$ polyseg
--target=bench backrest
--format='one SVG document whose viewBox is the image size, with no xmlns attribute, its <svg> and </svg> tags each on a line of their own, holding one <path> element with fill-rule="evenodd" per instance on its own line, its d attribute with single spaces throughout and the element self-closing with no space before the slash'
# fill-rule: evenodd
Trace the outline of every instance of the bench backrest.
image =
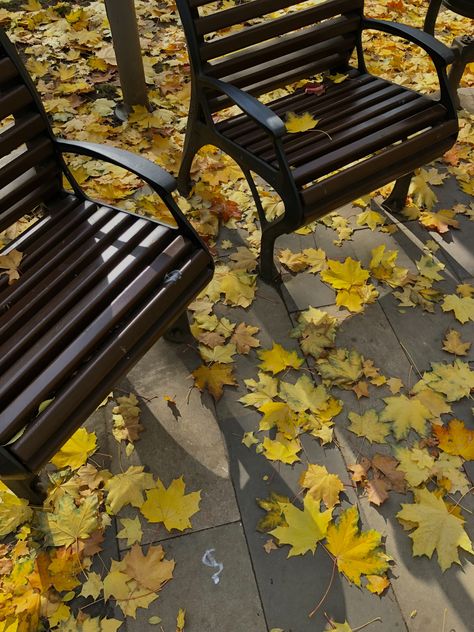
<svg viewBox="0 0 474 632">
<path fill-rule="evenodd" d="M 300 79 L 324 71 L 345 67 L 356 43 L 364 2 L 360 0 L 327 0 L 323 2 L 298 2 L 294 0 L 245 0 L 233 8 L 218 9 L 218 4 L 209 0 L 176 0 L 185 32 L 194 72 L 200 72 L 228 82 L 256 96 L 266 93 Z M 212 109 L 216 111 L 222 107 L 217 101 Z"/>
<path fill-rule="evenodd" d="M 13 47 L 0 28 L 0 233 L 61 189 L 61 164 L 54 150 L 48 121 L 35 89 Z"/>
</svg>

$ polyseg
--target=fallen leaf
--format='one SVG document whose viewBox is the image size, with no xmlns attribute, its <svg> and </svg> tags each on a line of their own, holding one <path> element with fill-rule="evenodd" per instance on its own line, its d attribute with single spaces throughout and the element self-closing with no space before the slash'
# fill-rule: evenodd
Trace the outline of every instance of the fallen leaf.
<svg viewBox="0 0 474 632">
<path fill-rule="evenodd" d="M 459 332 L 455 330 L 450 330 L 446 333 L 446 337 L 443 341 L 443 350 L 456 355 L 462 356 L 467 355 L 469 350 L 471 346 L 471 342 L 463 342 Z"/>
<path fill-rule="evenodd" d="M 381 549 L 381 534 L 374 530 L 360 531 L 358 526 L 359 516 L 357 509 L 354 505 L 343 512 L 340 516 L 337 524 L 330 524 L 327 530 L 327 547 L 329 551 L 336 559 L 337 568 L 352 582 L 359 586 L 361 585 L 361 575 L 382 575 L 389 567 L 389 558 Z"/>
<path fill-rule="evenodd" d="M 313 118 L 311 114 L 307 112 L 300 115 L 292 112 L 288 112 L 286 121 L 285 126 L 288 133 L 295 133 L 304 132 L 313 129 L 317 125 L 319 121 Z"/>
<path fill-rule="evenodd" d="M 340 502 L 339 497 L 340 493 L 344 491 L 344 485 L 337 474 L 330 474 L 327 470 L 325 466 L 321 466 L 314 464 L 308 464 L 307 468 L 301 475 L 299 479 L 299 483 L 302 487 L 307 489 L 307 494 L 311 495 L 317 501 L 321 500 L 325 503 L 326 507 L 331 508 Z"/>
<path fill-rule="evenodd" d="M 303 502 L 304 508 L 302 511 L 290 503 L 283 506 L 283 511 L 287 525 L 280 526 L 270 532 L 270 534 L 277 538 L 280 544 L 289 544 L 291 548 L 287 556 L 303 555 L 310 550 L 314 554 L 318 542 L 323 539 L 326 535 L 332 515 L 331 508 L 321 513 L 319 501 L 314 500 L 311 495 L 306 495 Z"/>
<path fill-rule="evenodd" d="M 193 515 L 199 511 L 199 505 L 201 498 L 201 491 L 185 494 L 185 484 L 182 476 L 172 481 L 168 488 L 165 488 L 160 479 L 157 478 L 156 487 L 146 491 L 147 499 L 140 508 L 141 512 L 148 521 L 153 523 L 162 522 L 168 531 L 175 529 L 182 531 L 192 526 L 190 520 Z"/>
<path fill-rule="evenodd" d="M 117 514 L 124 505 L 130 504 L 135 507 L 139 507 L 143 504 L 144 500 L 143 494 L 145 490 L 152 488 L 155 484 L 152 474 L 143 472 L 144 466 L 130 466 L 125 473 L 115 475 L 106 482 L 105 488 L 108 492 L 106 501 L 109 511 L 113 514 Z"/>
<path fill-rule="evenodd" d="M 387 423 L 380 420 L 376 410 L 371 408 L 369 409 L 362 415 L 352 412 L 349 413 L 348 417 L 351 422 L 347 429 L 354 433 L 358 436 L 367 438 L 370 442 L 381 443 L 386 443 L 385 438 L 389 433 L 390 429 Z"/>
<path fill-rule="evenodd" d="M 438 562 L 443 572 L 454 563 L 460 564 L 458 553 L 458 547 L 474 555 L 472 544 L 462 526 L 463 522 L 457 516 L 450 512 L 443 500 L 427 489 L 414 489 L 415 502 L 411 504 L 402 504 L 402 509 L 397 514 L 398 519 L 414 524 L 417 528 L 410 535 L 413 541 L 413 556 L 425 555 L 431 558 L 435 550 L 438 556 Z"/>
<path fill-rule="evenodd" d="M 406 437 L 411 429 L 415 430 L 419 435 L 424 436 L 427 431 L 427 421 L 431 416 L 430 411 L 418 400 L 414 398 L 409 398 L 403 394 L 384 398 L 386 405 L 379 416 L 381 421 L 391 421 L 394 435 L 399 440 Z"/>
<path fill-rule="evenodd" d="M 457 419 L 451 419 L 448 426 L 433 426 L 433 431 L 438 440 L 439 448 L 451 455 L 457 455 L 466 460 L 474 460 L 474 430 L 467 429 L 461 420 Z"/>
<path fill-rule="evenodd" d="M 61 448 L 51 460 L 54 465 L 59 468 L 69 467 L 74 470 L 80 468 L 87 460 L 87 458 L 95 452 L 97 448 L 97 438 L 94 432 L 90 433 L 84 428 L 79 428 L 65 444 Z"/>
<path fill-rule="evenodd" d="M 10 285 L 20 278 L 19 268 L 23 255 L 24 254 L 15 249 L 4 255 L 0 255 L 0 276 L 3 274 L 7 274 L 8 278 L 8 284 Z"/>
<path fill-rule="evenodd" d="M 202 391 L 206 388 L 216 401 L 219 400 L 223 393 L 223 386 L 226 385 L 235 386 L 236 384 L 235 378 L 233 374 L 233 367 L 217 363 L 210 366 L 201 366 L 192 372 L 195 379 L 195 385 Z"/>
<path fill-rule="evenodd" d="M 263 361 L 258 365 L 262 370 L 270 372 L 274 375 L 289 367 L 296 369 L 300 367 L 303 362 L 303 359 L 299 357 L 296 351 L 288 351 L 280 345 L 274 342 L 271 350 L 263 350 L 257 352 L 258 358 Z"/>
<path fill-rule="evenodd" d="M 457 320 L 463 324 L 469 321 L 474 321 L 474 298 L 470 297 L 460 297 L 454 294 L 445 296 L 444 301 L 441 306 L 443 311 L 447 312 L 452 310 Z"/>
</svg>

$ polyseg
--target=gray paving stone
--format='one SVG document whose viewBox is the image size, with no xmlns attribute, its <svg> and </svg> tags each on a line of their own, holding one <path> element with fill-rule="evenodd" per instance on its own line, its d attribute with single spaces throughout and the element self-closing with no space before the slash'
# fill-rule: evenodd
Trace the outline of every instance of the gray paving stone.
<svg viewBox="0 0 474 632">
<path fill-rule="evenodd" d="M 391 630 L 396 631 L 406 629 L 392 593 L 382 600 L 352 586 L 337 573 L 324 604 L 312 620 L 307 615 L 315 606 L 326 590 L 331 578 L 332 562 L 322 547 L 318 547 L 314 556 L 310 553 L 288 559 L 288 546 L 266 553 L 263 546 L 270 536 L 256 531 L 256 525 L 264 513 L 257 505 L 255 498 L 266 498 L 272 490 L 294 499 L 299 489 L 298 479 L 308 460 L 326 466 L 330 472 L 338 473 L 344 482 L 350 481 L 339 451 L 334 445 L 323 447 L 313 437 L 303 437 L 305 463 L 296 464 L 292 467 L 270 462 L 252 448 L 246 448 L 241 442 L 243 433 L 257 428 L 259 413 L 249 412 L 222 420 L 221 425 L 228 443 L 233 480 L 252 561 L 269 627 L 281 628 L 288 632 L 301 632 L 325 629 L 327 623 L 323 613 L 327 612 L 334 620 L 342 622 L 346 619 L 355 626 L 365 623 L 368 619 L 367 613 L 372 617 L 381 616 L 383 623 L 373 623 L 373 631 Z M 355 502 L 354 492 L 349 485 L 343 505 L 347 507 L 347 501 Z"/>
<path fill-rule="evenodd" d="M 151 604 L 148 609 L 137 609 L 137 620 L 127 619 L 126 628 L 127 632 L 140 632 L 144 630 L 163 630 L 170 632 L 176 630 L 176 617 L 180 607 L 186 610 L 185 632 L 266 632 L 267 629 L 241 523 L 234 523 L 201 531 L 175 538 L 163 544 L 167 559 L 174 559 L 176 563 L 173 579 L 163 588 L 158 599 Z M 214 549 L 215 560 L 223 564 L 219 584 L 214 584 L 212 577 L 215 570 L 202 563 L 202 557 L 209 549 Z M 162 620 L 161 627 L 148 624 L 149 616 L 158 615 Z"/>
<path fill-rule="evenodd" d="M 184 477 L 187 491 L 202 490 L 201 510 L 192 519 L 194 531 L 238 520 L 239 516 L 228 468 L 228 459 L 224 442 L 215 417 L 215 410 L 210 396 L 202 397 L 197 389 L 191 389 L 193 383 L 189 373 L 200 363 L 197 354 L 192 348 L 160 340 L 119 385 L 125 393 L 133 392 L 141 398 L 141 420 L 145 428 L 130 458 L 125 455 L 124 448 L 116 443 L 112 446 L 113 462 L 113 471 L 125 471 L 129 465 L 143 465 L 156 476 L 160 477 L 166 487 L 175 478 Z M 144 522 L 144 542 L 176 536 L 178 532 L 167 533 L 162 526 L 154 526 Z M 175 399 L 180 416 L 176 419 L 164 398 L 165 394 Z M 138 511 L 129 507 L 123 509 L 120 515 L 124 517 L 135 516 Z"/>
</svg>

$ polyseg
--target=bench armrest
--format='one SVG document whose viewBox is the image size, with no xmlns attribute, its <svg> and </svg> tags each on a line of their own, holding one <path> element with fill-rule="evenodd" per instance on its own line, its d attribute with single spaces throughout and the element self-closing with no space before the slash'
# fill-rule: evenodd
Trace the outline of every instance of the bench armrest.
<svg viewBox="0 0 474 632">
<path fill-rule="evenodd" d="M 176 182 L 173 176 L 151 161 L 128 151 L 116 148 L 109 145 L 86 142 L 61 139 L 57 138 L 55 141 L 57 149 L 63 153 L 70 153 L 88 156 L 97 159 L 103 160 L 121 167 L 135 174 L 141 178 L 162 196 L 172 192 L 176 189 Z"/>
<path fill-rule="evenodd" d="M 203 86 L 220 92 L 225 95 L 246 114 L 251 118 L 271 136 L 279 138 L 284 134 L 286 130 L 284 122 L 274 112 L 251 95 L 232 85 L 211 77 L 200 75 L 198 79 L 199 83 Z"/>
<path fill-rule="evenodd" d="M 362 29 L 372 29 L 377 30 L 401 37 L 418 45 L 428 53 L 436 65 L 441 65 L 446 66 L 454 62 L 455 58 L 455 54 L 451 49 L 429 34 L 416 28 L 402 24 L 394 22 L 369 18 L 364 17 L 362 21 Z"/>
</svg>

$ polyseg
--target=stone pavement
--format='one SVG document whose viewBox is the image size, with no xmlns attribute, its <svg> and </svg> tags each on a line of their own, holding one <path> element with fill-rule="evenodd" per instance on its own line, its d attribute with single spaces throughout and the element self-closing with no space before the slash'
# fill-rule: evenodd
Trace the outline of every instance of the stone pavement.
<svg viewBox="0 0 474 632">
<path fill-rule="evenodd" d="M 273 490 L 293 498 L 299 488 L 297 481 L 304 464 L 279 467 L 240 443 L 244 432 L 257 429 L 258 413 L 236 401 L 246 392 L 242 379 L 256 376 L 256 355 L 237 356 L 238 388 L 224 388 L 224 396 L 216 405 L 210 397 L 191 388 L 190 373 L 201 363 L 193 347 L 160 341 L 118 386 L 126 392 L 134 391 L 141 399 L 142 421 L 146 429 L 130 458 L 125 457 L 102 424 L 110 423 L 110 410 L 99 409 L 93 423 L 102 426 L 113 472 L 141 463 L 166 483 L 183 474 L 188 491 L 202 489 L 201 511 L 192 518 L 193 528 L 183 534 L 168 534 L 159 528 L 145 530 L 143 544 L 163 541 L 168 556 L 177 560 L 175 576 L 148 610 L 139 609 L 136 621 L 127 620 L 128 632 L 161 629 L 146 622 L 152 614 L 160 615 L 164 632 L 173 632 L 179 607 L 187 609 L 186 632 L 262 632 L 280 627 L 285 632 L 322 632 L 326 627 L 325 611 L 337 622 L 348 620 L 354 628 L 380 616 L 380 620 L 367 627 L 370 632 L 426 631 L 459 632 L 472 631 L 474 571 L 473 560 L 462 554 L 463 567 L 453 567 L 443 574 L 435 559 L 413 558 L 411 540 L 395 518 L 401 502 L 409 502 L 410 496 L 395 494 L 380 508 L 371 507 L 365 497 L 358 498 L 363 527 L 379 529 L 386 538 L 386 550 L 395 560 L 389 591 L 381 598 L 353 586 L 337 573 L 324 605 L 312 620 L 307 617 L 329 584 L 333 564 L 321 546 L 312 554 L 287 559 L 288 546 L 266 553 L 262 546 L 269 537 L 255 530 L 262 513 L 254 499 L 266 497 Z M 415 383 L 417 373 L 428 369 L 431 361 L 453 361 L 442 349 L 442 338 L 455 319 L 437 308 L 434 315 L 415 308 L 401 312 L 391 292 L 381 287 L 380 298 L 362 314 L 346 320 L 338 332 L 337 345 L 354 347 L 386 374 L 400 377 L 406 384 Z M 309 247 L 322 247 L 330 258 L 354 257 L 367 265 L 371 249 L 381 243 L 399 251 L 398 264 L 413 269 L 424 241 L 434 239 L 442 246 L 436 255 L 446 266 L 443 292 L 453 292 L 457 284 L 474 278 L 474 224 L 461 217 L 461 230 L 441 235 L 430 233 L 414 222 L 406 222 L 391 236 L 359 227 L 341 249 L 334 246 L 335 232 L 322 226 L 314 234 L 281 237 L 277 247 L 298 250 Z M 288 349 L 298 349 L 297 341 L 288 337 L 299 311 L 311 306 L 333 309 L 334 293 L 314 275 L 299 272 L 296 276 L 285 272 L 281 293 L 259 281 L 256 300 L 248 310 L 218 306 L 217 314 L 258 326 L 262 348 L 276 341 Z M 324 447 L 308 435 L 302 439 L 308 461 L 324 465 L 346 483 L 350 481 L 346 466 L 369 448 L 362 440 L 346 430 L 348 411 L 360 412 L 374 405 L 374 399 L 357 401 L 352 392 L 337 392 L 346 405 L 336 421 L 337 442 Z M 435 189 L 440 199 L 437 208 L 450 208 L 456 203 L 469 201 L 451 178 Z M 223 566 L 219 584 L 212 581 L 213 570 L 201 561 L 208 549 Z M 176 421 L 162 396 L 172 395 L 182 416 Z M 453 408 L 472 427 L 469 402 Z M 114 538 L 109 538 L 110 554 L 116 558 L 125 552 Z M 474 340 L 474 323 L 462 326 L 463 340 Z M 349 486 L 343 506 L 355 501 L 355 491 Z M 474 511 L 473 496 L 462 499 L 464 509 Z M 474 522 L 467 512 L 469 536 L 474 537 Z M 356 212 L 348 206 L 340 212 L 350 217 Z"/>
</svg>

